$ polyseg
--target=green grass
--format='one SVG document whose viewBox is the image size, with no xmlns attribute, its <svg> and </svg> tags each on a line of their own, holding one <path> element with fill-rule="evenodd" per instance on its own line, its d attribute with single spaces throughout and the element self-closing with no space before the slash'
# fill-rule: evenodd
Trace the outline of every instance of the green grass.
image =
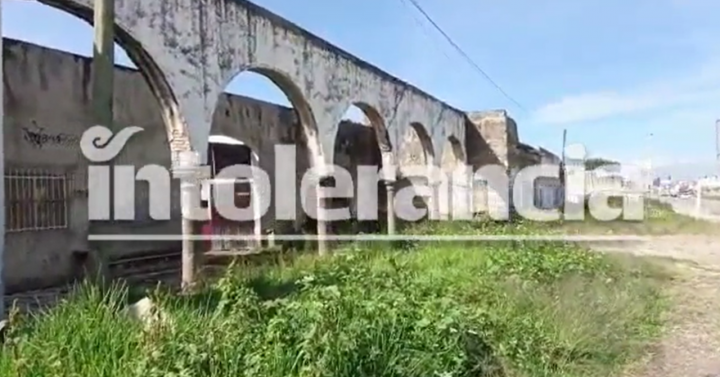
<svg viewBox="0 0 720 377">
<path fill-rule="evenodd" d="M 333 257 L 319 258 L 308 255 L 234 267 L 218 282 L 194 297 L 180 297 L 157 291 L 151 294 L 172 320 L 166 325 L 158 325 L 147 331 L 121 313 L 128 300 L 128 289 L 118 288 L 105 293 L 85 285 L 74 296 L 48 312 L 28 317 L 13 315 L 9 339 L 0 356 L 0 376 L 118 377 L 219 376 L 431 377 L 436 376 L 608 376 L 639 356 L 660 332 L 666 300 L 660 292 L 671 275 L 656 265 L 639 259 L 591 253 L 575 245 L 555 243 L 508 242 L 504 243 L 436 243 L 395 245 L 395 249 L 367 244 L 347 245 Z M 517 233 L 542 232 L 528 225 L 493 225 L 473 223 L 446 223 L 411 226 L 405 231 L 421 233 L 496 232 Z"/>
<path fill-rule="evenodd" d="M 626 221 L 621 219 L 610 221 L 602 221 L 596 220 L 588 213 L 584 221 L 561 221 L 535 225 L 535 228 L 559 233 L 574 234 L 594 234 L 617 235 L 625 234 L 643 236 L 690 235 L 718 235 L 718 224 L 682 215 L 674 212 L 670 205 L 655 200 L 645 199 L 645 218 L 640 221 Z M 620 204 L 611 200 L 611 205 L 619 208 Z"/>
</svg>

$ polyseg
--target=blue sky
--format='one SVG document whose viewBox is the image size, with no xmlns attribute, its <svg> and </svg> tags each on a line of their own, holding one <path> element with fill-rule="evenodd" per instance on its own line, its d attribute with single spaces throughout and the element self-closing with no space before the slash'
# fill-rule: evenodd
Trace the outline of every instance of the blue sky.
<svg viewBox="0 0 720 377">
<path fill-rule="evenodd" d="M 255 0 L 260 4 L 358 56 L 462 109 L 473 110 L 505 108 L 516 118 L 523 142 L 560 151 L 563 128 L 568 128 L 568 142 L 584 144 L 592 155 L 630 162 L 651 158 L 654 165 L 715 160 L 715 121 L 720 115 L 720 25 L 720 1 L 708 0 L 555 0 L 453 1 L 419 0 L 420 4 L 490 76 L 524 108 L 518 108 L 464 61 L 418 13 L 400 0 L 313 0 L 309 3 L 285 0 Z M 85 55 L 91 52 L 92 32 L 90 27 L 74 17 L 27 0 L 3 0 L 2 29 L 5 36 Z M 264 78 L 248 73 L 240 76 L 229 86 L 228 91 L 287 105 L 281 92 Z M 124 54 L 118 54 L 118 63 L 129 64 Z"/>
</svg>

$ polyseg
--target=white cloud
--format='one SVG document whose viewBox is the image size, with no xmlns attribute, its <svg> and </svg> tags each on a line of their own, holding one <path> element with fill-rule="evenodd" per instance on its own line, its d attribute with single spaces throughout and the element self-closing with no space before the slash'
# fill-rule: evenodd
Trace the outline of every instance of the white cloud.
<svg viewBox="0 0 720 377">
<path fill-rule="evenodd" d="M 532 117 L 535 122 L 543 124 L 560 124 L 577 123 L 600 120 L 613 117 L 648 111 L 661 108 L 693 106 L 717 101 L 720 97 L 720 59 L 714 57 L 688 75 L 672 80 L 661 80 L 623 91 L 605 91 L 584 93 L 564 97 L 554 102 L 542 106 L 535 110 Z"/>
</svg>

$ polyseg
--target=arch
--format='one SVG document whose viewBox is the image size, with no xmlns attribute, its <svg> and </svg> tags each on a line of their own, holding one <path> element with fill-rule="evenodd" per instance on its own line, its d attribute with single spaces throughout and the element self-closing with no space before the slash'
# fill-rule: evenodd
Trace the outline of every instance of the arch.
<svg viewBox="0 0 720 377">
<path fill-rule="evenodd" d="M 164 73 L 141 42 L 132 37 L 130 33 L 115 22 L 114 27 L 114 38 L 116 43 L 125 50 L 128 57 L 138 68 L 160 105 L 167 132 L 171 151 L 178 150 L 186 150 L 190 149 L 189 139 L 185 142 L 189 135 L 186 125 L 180 113 L 177 99 L 166 78 Z M 72 15 L 93 26 L 93 9 L 73 1 L 53 0 L 37 0 L 41 3 Z M 172 142 L 178 137 L 182 142 L 176 144 Z"/>
<path fill-rule="evenodd" d="M 377 190 L 378 198 L 378 210 L 384 213 L 387 197 L 386 187 L 381 178 L 377 183 L 377 187 L 359 187 L 363 183 L 358 178 L 359 168 L 371 166 L 375 169 L 381 168 L 387 163 L 393 164 L 392 152 L 393 147 L 383 118 L 375 108 L 364 102 L 353 102 L 346 109 L 337 127 L 335 138 L 333 158 L 333 164 L 347 170 L 350 174 L 353 184 L 351 197 L 333 199 L 325 204 L 335 208 L 349 208 L 351 218 L 349 222 L 345 221 L 331 222 L 332 232 L 343 232 L 346 227 L 355 233 L 361 230 L 379 229 L 379 221 L 365 221 L 357 219 L 358 209 L 358 196 L 361 191 Z M 383 221 L 382 215 L 378 220 Z"/>
<path fill-rule="evenodd" d="M 408 188 L 414 192 L 413 204 L 418 208 L 425 208 L 429 217 L 431 209 L 432 195 L 425 194 L 417 191 L 416 187 L 428 187 L 433 181 L 435 161 L 435 149 L 431 138 L 423 124 L 418 122 L 411 122 L 405 130 L 404 138 L 399 151 L 399 173 L 397 191 L 403 190 Z"/>
<path fill-rule="evenodd" d="M 423 154 L 424 159 L 426 164 L 430 165 L 434 163 L 435 151 L 432 140 L 427 131 L 427 128 L 422 124 L 418 122 L 410 122 L 410 128 L 417 134 L 422 148 Z"/>
<path fill-rule="evenodd" d="M 381 153 L 385 153 L 393 151 L 393 147 L 389 137 L 389 134 L 383 118 L 375 108 L 367 103 L 358 101 L 351 104 L 351 106 L 355 106 L 361 110 L 369 122 L 375 133 L 375 136 Z"/>
<path fill-rule="evenodd" d="M 270 176 L 272 186 L 271 190 L 277 198 L 276 190 L 281 189 L 275 182 L 277 174 L 273 169 L 280 166 L 288 169 L 288 164 L 277 164 L 274 146 L 286 144 L 295 145 L 294 173 L 298 183 L 310 167 L 324 166 L 323 158 L 324 152 L 321 145 L 316 120 L 311 107 L 300 88 L 287 73 L 276 68 L 263 65 L 254 65 L 239 68 L 225 80 L 220 91 L 215 99 L 211 127 L 208 131 L 208 142 L 210 132 L 219 132 L 232 135 L 244 140 L 251 149 L 259 155 L 258 166 L 265 170 Z M 231 119 L 222 130 L 218 129 L 220 118 L 221 100 L 226 93 L 229 86 L 244 73 L 253 73 L 266 79 L 281 92 L 289 103 L 284 106 L 265 100 L 252 98 L 252 95 L 240 94 L 241 98 L 228 97 L 230 101 L 256 101 L 257 106 L 243 108 L 244 111 L 259 111 L 258 115 L 249 123 L 239 126 L 237 119 Z M 296 220 L 279 220 L 274 218 L 275 214 L 276 199 L 271 200 L 271 208 L 265 219 L 267 230 L 279 234 L 298 231 L 307 221 L 307 217 L 301 205 L 302 197 L 305 193 L 297 189 L 296 196 Z M 270 107 L 274 107 L 279 112 L 276 118 L 278 122 L 271 125 L 279 128 L 269 136 L 263 128 L 267 126 L 267 119 L 261 115 Z M 239 107 L 230 104 L 228 110 Z M 234 111 L 236 116 L 244 117 Z M 225 117 L 231 114 L 226 112 Z"/>
<path fill-rule="evenodd" d="M 453 135 L 447 138 L 452 151 L 457 163 L 463 163 L 463 164 L 467 162 L 466 154 L 461 141 Z"/>
<path fill-rule="evenodd" d="M 464 213 L 470 213 L 471 202 L 470 195 L 471 191 L 469 190 L 471 177 L 467 169 L 465 153 L 462 143 L 457 137 L 451 135 L 446 138 L 441 157 L 440 167 L 441 173 L 444 179 L 450 179 L 449 186 L 439 187 L 439 193 L 437 209 L 440 215 L 444 218 L 449 218 Z"/>
<path fill-rule="evenodd" d="M 243 67 L 225 81 L 222 87 L 223 92 L 230 84 L 235 79 L 246 72 L 256 73 L 268 79 L 284 94 L 291 105 L 294 112 L 297 117 L 296 121 L 302 131 L 299 135 L 304 142 L 308 149 L 310 161 L 313 166 L 322 166 L 322 159 L 323 153 L 319 139 L 317 123 L 311 107 L 300 88 L 287 73 L 281 71 L 276 68 L 263 65 L 253 65 Z M 215 110 L 217 110 L 217 98 L 215 104 Z M 222 91 L 219 95 L 223 95 Z"/>
</svg>

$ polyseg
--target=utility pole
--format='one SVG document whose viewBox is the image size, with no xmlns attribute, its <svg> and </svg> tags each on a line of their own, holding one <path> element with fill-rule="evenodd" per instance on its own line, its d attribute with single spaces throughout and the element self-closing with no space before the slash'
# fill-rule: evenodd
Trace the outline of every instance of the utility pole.
<svg viewBox="0 0 720 377">
<path fill-rule="evenodd" d="M 115 0 L 94 0 L 94 47 L 92 65 L 92 101 L 94 125 L 101 125 L 114 130 L 113 94 L 114 90 L 114 36 Z M 104 280 L 109 277 L 107 269 L 108 265 L 107 256 L 103 250 L 94 250 L 93 260 L 96 277 Z M 114 186 L 111 181 L 110 190 L 110 198 L 114 198 Z"/>
<path fill-rule="evenodd" d="M 0 325 L 0 332 L 4 332 L 6 323 L 4 320 L 5 316 L 5 312 L 4 297 L 5 293 L 4 276 L 4 257 L 5 235 L 6 224 L 5 211 L 6 202 L 4 185 L 0 185 L 0 203 L 2 203 L 2 209 L 0 212 L 0 231 L 2 235 L 0 238 L 0 299 L 0 318 L 3 322 Z M 4 159 L 5 161 L 4 144 L 4 105 L 3 90 L 0 90 L 0 173 L 5 177 Z M 4 58 L 4 50 L 2 38 L 0 36 L 0 82 L 4 83 L 4 70 L 3 66 Z M 0 1 L 0 21 L 2 18 L 2 1 Z M 0 30 L 2 28 L 1 21 L 0 22 Z"/>
<path fill-rule="evenodd" d="M 652 190 L 653 186 L 652 183 L 654 178 L 653 167 L 653 161 L 652 163 L 653 155 L 653 144 L 654 133 L 650 132 L 646 135 L 646 149 L 647 159 L 644 164 L 644 169 L 645 169 L 643 190 L 647 190 L 647 193 L 652 194 Z"/>
<path fill-rule="evenodd" d="M 565 153 L 567 137 L 567 129 L 563 129 L 562 144 L 561 156 L 561 160 L 559 168 L 559 176 L 561 188 L 561 192 L 560 209 L 563 214 L 565 212 L 566 190 L 566 153 Z"/>
<path fill-rule="evenodd" d="M 567 137 L 567 129 L 563 129 L 562 143 L 561 160 L 563 165 L 565 164 L 566 160 L 566 156 L 565 152 Z"/>
<path fill-rule="evenodd" d="M 716 137 L 716 160 L 719 164 L 720 162 L 720 119 L 716 120 L 716 131 L 715 129 Z"/>
</svg>

